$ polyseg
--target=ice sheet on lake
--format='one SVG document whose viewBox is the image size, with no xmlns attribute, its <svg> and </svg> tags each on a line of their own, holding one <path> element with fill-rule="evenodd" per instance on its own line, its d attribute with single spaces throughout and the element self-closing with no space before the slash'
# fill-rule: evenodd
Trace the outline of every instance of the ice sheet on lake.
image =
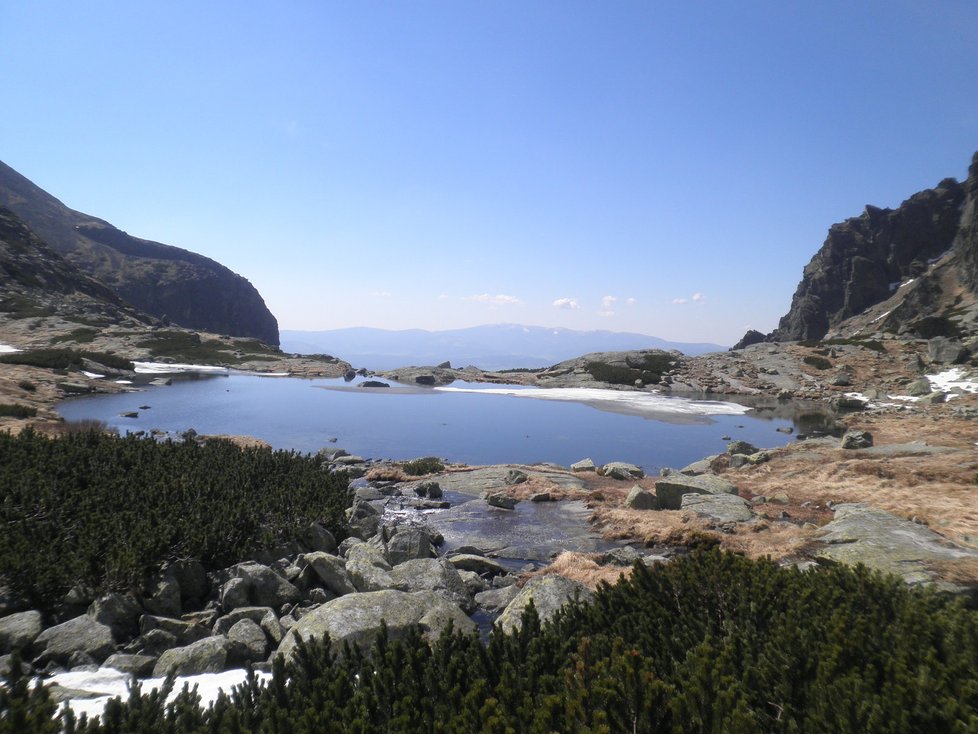
<svg viewBox="0 0 978 734">
<path fill-rule="evenodd" d="M 498 395 L 537 399 L 578 402 L 613 411 L 624 411 L 636 414 L 673 414 L 695 416 L 718 415 L 738 415 L 747 413 L 751 408 L 736 403 L 690 399 L 647 392 L 624 391 L 595 388 L 469 388 L 448 386 L 435 388 L 436 391 Z"/>
<path fill-rule="evenodd" d="M 129 675 L 111 668 L 102 668 L 93 672 L 69 672 L 58 674 L 44 680 L 44 684 L 56 684 L 64 688 L 96 694 L 103 694 L 88 698 L 69 699 L 68 704 L 76 715 L 87 714 L 90 718 L 101 714 L 107 702 L 114 697 L 128 698 Z M 177 678 L 168 700 L 175 698 L 187 683 L 192 689 L 196 684 L 202 707 L 206 707 L 215 700 L 221 691 L 230 693 L 231 689 L 245 681 L 246 671 L 242 669 L 213 674 L 204 674 Z M 163 677 L 140 680 L 141 690 L 144 694 L 159 688 L 164 682 Z M 260 681 L 267 681 L 272 676 L 257 671 L 256 676 Z"/>
<path fill-rule="evenodd" d="M 134 361 L 135 372 L 141 374 L 169 374 L 187 372 L 226 374 L 230 371 L 226 367 L 185 364 L 172 364 L 153 362 L 144 362 Z"/>
</svg>

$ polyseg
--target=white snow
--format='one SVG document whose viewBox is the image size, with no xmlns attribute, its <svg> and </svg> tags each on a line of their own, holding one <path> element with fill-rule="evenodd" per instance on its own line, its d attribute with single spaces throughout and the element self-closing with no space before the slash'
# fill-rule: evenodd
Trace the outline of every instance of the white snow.
<svg viewBox="0 0 978 734">
<path fill-rule="evenodd" d="M 70 672 L 54 675 L 44 681 L 45 684 L 57 684 L 65 688 L 102 694 L 96 697 L 72 699 L 67 702 L 76 715 L 86 714 L 91 718 L 102 713 L 107 702 L 114 697 L 128 698 L 129 675 L 111 668 L 102 668 L 94 672 Z M 201 697 L 201 706 L 206 707 L 215 700 L 221 691 L 229 692 L 235 686 L 245 682 L 246 670 L 238 669 L 215 674 L 204 674 L 177 678 L 168 700 L 173 700 L 187 683 L 192 689 L 196 684 L 198 693 Z M 164 681 L 163 677 L 140 680 L 141 690 L 144 694 L 159 688 Z M 270 679 L 270 674 L 258 672 L 255 676 L 262 682 Z"/>
<path fill-rule="evenodd" d="M 964 369 L 956 367 L 934 375 L 928 375 L 927 377 L 933 389 L 948 393 L 948 399 L 955 397 L 955 393 L 949 392 L 956 388 L 969 393 L 973 393 L 978 392 L 978 380 L 966 377 Z"/>
<path fill-rule="evenodd" d="M 871 321 L 870 324 L 875 323 L 881 320 L 887 316 L 891 313 L 891 311 L 887 311 L 882 314 Z"/>
<path fill-rule="evenodd" d="M 126 385 L 132 384 L 132 380 L 120 379 L 113 381 L 117 384 L 121 384 Z"/>
<path fill-rule="evenodd" d="M 82 370 L 82 374 L 92 379 L 99 379 L 104 377 L 104 375 Z"/>
<path fill-rule="evenodd" d="M 0 353 L 10 353 L 17 352 L 22 351 L 17 348 L 10 345 L 0 343 Z"/>
<path fill-rule="evenodd" d="M 606 407 L 607 409 L 622 408 L 641 413 L 671 413 L 689 415 L 738 415 L 747 413 L 750 408 L 735 403 L 697 400 L 662 395 L 655 393 L 612 390 L 596 388 L 469 388 L 447 386 L 435 388 L 436 391 L 509 396 L 514 397 L 577 402 Z"/>
<path fill-rule="evenodd" d="M 193 372 L 226 374 L 229 372 L 228 368 L 217 366 L 198 365 L 186 364 L 172 364 L 152 362 L 138 362 L 134 362 L 135 372 L 139 374 L 169 374 L 185 372 Z"/>
</svg>

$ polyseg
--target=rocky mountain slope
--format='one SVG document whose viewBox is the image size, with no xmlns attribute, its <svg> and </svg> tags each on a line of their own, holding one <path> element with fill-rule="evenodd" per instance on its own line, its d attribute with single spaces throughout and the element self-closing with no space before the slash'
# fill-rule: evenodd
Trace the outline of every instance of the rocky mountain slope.
<svg viewBox="0 0 978 734">
<path fill-rule="evenodd" d="M 978 154 L 974 155 L 966 182 L 960 183 L 949 177 L 933 188 L 915 194 L 894 210 L 867 206 L 862 215 L 831 226 L 825 242 L 806 267 L 789 309 L 771 335 L 750 332 L 737 346 L 764 341 L 779 342 L 890 334 L 909 337 L 966 336 L 978 333 Z"/>
<path fill-rule="evenodd" d="M 12 210 L 45 242 L 83 272 L 108 286 L 121 298 L 146 313 L 184 327 L 222 334 L 257 338 L 273 346 L 279 343 L 277 322 L 258 292 L 246 279 L 213 260 L 179 248 L 134 237 L 104 221 L 71 209 L 4 163 L 0 162 L 0 204 Z"/>
</svg>

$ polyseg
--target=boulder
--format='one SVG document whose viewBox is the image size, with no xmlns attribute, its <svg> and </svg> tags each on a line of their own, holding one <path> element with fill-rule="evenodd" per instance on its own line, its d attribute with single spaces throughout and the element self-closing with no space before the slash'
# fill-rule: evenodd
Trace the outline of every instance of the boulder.
<svg viewBox="0 0 978 734">
<path fill-rule="evenodd" d="M 485 500 L 491 506 L 507 510 L 513 510 L 518 502 L 518 500 L 510 496 L 504 492 L 491 492 L 486 495 Z"/>
<path fill-rule="evenodd" d="M 144 678 L 148 677 L 152 674 L 157 658 L 156 656 L 120 653 L 115 653 L 107 658 L 104 662 L 101 667 L 106 668 L 111 668 L 138 678 Z"/>
<path fill-rule="evenodd" d="M 533 577 L 505 608 L 497 621 L 497 623 L 504 633 L 512 633 L 522 628 L 522 616 L 531 600 L 542 623 L 554 616 L 559 609 L 565 605 L 576 601 L 589 602 L 593 597 L 593 593 L 584 585 L 555 574 Z"/>
<path fill-rule="evenodd" d="M 387 543 L 387 559 L 391 565 L 395 566 L 409 560 L 432 558 L 435 554 L 431 541 L 431 536 L 426 528 L 412 525 L 403 525 L 398 527 Z"/>
<path fill-rule="evenodd" d="M 269 607 L 264 607 L 255 606 L 251 607 L 242 607 L 234 609 L 227 614 L 217 619 L 213 626 L 213 634 L 222 635 L 227 636 L 231 628 L 239 622 L 245 619 L 259 623 L 270 613 L 274 615 L 274 611 Z"/>
<path fill-rule="evenodd" d="M 638 479 L 644 477 L 644 471 L 636 465 L 623 462 L 611 462 L 602 466 L 598 472 L 601 475 L 620 480 Z"/>
<path fill-rule="evenodd" d="M 590 458 L 586 458 L 572 464 L 570 468 L 574 472 L 586 472 L 595 471 L 596 468 L 594 463 Z"/>
<path fill-rule="evenodd" d="M 43 664 L 50 661 L 65 664 L 75 652 L 83 652 L 99 663 L 115 651 L 115 640 L 110 627 L 85 614 L 44 630 L 34 639 L 33 648 L 38 660 Z"/>
<path fill-rule="evenodd" d="M 235 576 L 246 581 L 248 598 L 251 606 L 278 607 L 286 603 L 295 603 L 301 600 L 302 596 L 300 591 L 283 576 L 267 566 L 252 562 L 246 562 L 231 568 Z"/>
<path fill-rule="evenodd" d="M 212 635 L 210 631 L 203 625 L 193 622 L 150 615 L 143 615 L 140 619 L 139 627 L 140 635 L 144 636 L 155 630 L 161 630 L 173 635 L 178 645 L 186 645 Z"/>
<path fill-rule="evenodd" d="M 301 542 L 309 551 L 316 552 L 335 553 L 337 548 L 337 543 L 333 534 L 318 523 L 313 522 L 302 533 L 300 537 Z"/>
<path fill-rule="evenodd" d="M 395 589 L 411 592 L 420 591 L 433 591 L 438 593 L 470 614 L 474 609 L 474 602 L 472 596 L 455 567 L 446 558 L 424 558 L 409 560 L 393 567 L 391 575 Z"/>
<path fill-rule="evenodd" d="M 143 608 L 150 614 L 167 617 L 179 617 L 182 611 L 181 591 L 178 581 L 170 574 L 161 574 L 152 579 L 147 588 L 142 603 Z"/>
<path fill-rule="evenodd" d="M 730 455 L 740 454 L 749 455 L 757 453 L 758 449 L 748 442 L 741 440 L 733 440 L 726 446 L 726 453 Z"/>
<path fill-rule="evenodd" d="M 931 363 L 940 364 L 954 364 L 964 360 L 967 355 L 967 350 L 960 341 L 946 337 L 937 336 L 928 341 L 928 357 Z"/>
<path fill-rule="evenodd" d="M 515 584 L 501 588 L 485 590 L 476 594 L 474 600 L 477 605 L 488 612 L 493 613 L 500 612 L 515 599 L 520 592 L 519 587 Z"/>
<path fill-rule="evenodd" d="M 128 640 L 139 634 L 139 618 L 143 615 L 143 610 L 135 600 L 130 596 L 112 592 L 95 600 L 89 608 L 87 614 L 111 629 L 116 640 Z"/>
<path fill-rule="evenodd" d="M 388 639 L 394 641 L 402 638 L 412 629 L 420 628 L 425 638 L 432 642 L 450 627 L 459 632 L 469 633 L 475 630 L 475 624 L 456 606 L 435 592 L 408 592 L 389 589 L 340 597 L 309 612 L 290 629 L 277 649 L 278 654 L 290 657 L 298 640 L 320 639 L 328 634 L 333 652 L 342 655 L 344 644 L 354 645 L 368 652 L 383 624 L 386 624 Z"/>
<path fill-rule="evenodd" d="M 221 672 L 226 669 L 229 652 L 233 649 L 231 641 L 222 636 L 212 636 L 183 647 L 179 647 L 167 650 L 161 654 L 153 669 L 153 678 L 162 678 L 169 675 L 186 676 Z"/>
<path fill-rule="evenodd" d="M 660 478 L 655 485 L 658 504 L 661 509 L 678 510 L 682 505 L 682 496 L 686 494 L 737 494 L 737 487 L 730 482 L 717 476 L 707 475 L 688 476 L 681 474 L 675 474 L 668 477 Z"/>
<path fill-rule="evenodd" d="M 449 563 L 455 568 L 460 571 L 472 571 L 484 577 L 490 577 L 507 575 L 508 571 L 503 565 L 489 558 L 479 555 L 465 553 L 467 554 L 459 554 L 448 557 Z"/>
<path fill-rule="evenodd" d="M 841 448 L 846 449 L 861 449 L 868 448 L 873 446 L 873 437 L 869 432 L 860 430 L 848 430 L 843 436 L 841 440 Z"/>
<path fill-rule="evenodd" d="M 0 655 L 8 654 L 15 650 L 28 648 L 42 631 L 43 627 L 41 612 L 34 610 L 11 614 L 0 618 Z"/>
<path fill-rule="evenodd" d="M 656 496 L 639 486 L 633 486 L 625 500 L 626 507 L 636 510 L 653 510 L 657 508 Z"/>
<path fill-rule="evenodd" d="M 368 543 L 361 543 L 350 548 L 347 555 L 346 564 L 346 570 L 353 585 L 358 592 L 369 592 L 392 588 L 394 584 L 390 574 L 391 566 L 384 556 L 381 550 Z"/>
<path fill-rule="evenodd" d="M 909 383 L 906 387 L 907 395 L 915 397 L 923 396 L 929 394 L 932 390 L 930 382 L 926 377 L 921 377 Z"/>
<path fill-rule="evenodd" d="M 435 500 L 443 498 L 443 492 L 438 482 L 431 480 L 427 480 L 419 483 L 414 490 L 417 496 Z"/>
<path fill-rule="evenodd" d="M 308 553 L 301 557 L 304 561 L 314 571 L 324 588 L 339 596 L 357 591 L 347 572 L 345 559 L 322 552 Z"/>
<path fill-rule="evenodd" d="M 700 515 L 705 516 L 720 523 L 733 522 L 748 522 L 753 516 L 749 502 L 745 499 L 733 494 L 684 494 L 681 499 L 681 509 L 693 511 Z"/>
<path fill-rule="evenodd" d="M 264 631 L 255 621 L 246 618 L 240 620 L 231 627 L 227 634 L 227 639 L 236 644 L 241 655 L 246 661 L 257 662 L 265 660 L 268 655 L 268 640 Z"/>
<path fill-rule="evenodd" d="M 506 485 L 514 485 L 526 482 L 529 478 L 526 472 L 518 469 L 510 469 L 507 473 L 505 480 Z"/>
<path fill-rule="evenodd" d="M 276 646 L 280 644 L 285 635 L 287 630 L 285 628 L 273 612 L 269 611 L 260 621 L 260 625 L 270 641 Z"/>
<path fill-rule="evenodd" d="M 719 455 L 710 455 L 698 461 L 694 462 L 679 470 L 679 473 L 690 476 L 712 473 L 712 462 L 717 459 Z"/>
<path fill-rule="evenodd" d="M 362 540 L 366 540 L 376 534 L 383 511 L 369 502 L 357 499 L 347 511 L 347 522 L 351 535 Z"/>
<path fill-rule="evenodd" d="M 210 586 L 204 566 L 197 559 L 185 559 L 169 564 L 166 569 L 166 573 L 175 580 L 179 588 L 182 601 L 193 600 L 199 601 L 206 598 L 210 591 Z"/>
</svg>

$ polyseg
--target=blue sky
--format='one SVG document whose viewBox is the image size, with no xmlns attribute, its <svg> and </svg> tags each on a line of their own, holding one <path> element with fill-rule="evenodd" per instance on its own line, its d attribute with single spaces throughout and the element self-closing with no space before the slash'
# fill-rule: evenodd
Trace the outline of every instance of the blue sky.
<svg viewBox="0 0 978 734">
<path fill-rule="evenodd" d="M 514 2 L 92 2 L 0 3 L 0 158 L 75 209 L 104 218 L 127 232 L 206 254 L 245 276 L 258 288 L 283 328 L 324 329 L 352 326 L 447 328 L 502 322 L 641 332 L 675 340 L 732 343 L 749 327 L 769 331 L 785 311 L 804 267 L 834 222 L 859 214 L 867 203 L 889 207 L 948 176 L 963 178 L 978 143 L 978 3 L 967 2 Z"/>
</svg>

